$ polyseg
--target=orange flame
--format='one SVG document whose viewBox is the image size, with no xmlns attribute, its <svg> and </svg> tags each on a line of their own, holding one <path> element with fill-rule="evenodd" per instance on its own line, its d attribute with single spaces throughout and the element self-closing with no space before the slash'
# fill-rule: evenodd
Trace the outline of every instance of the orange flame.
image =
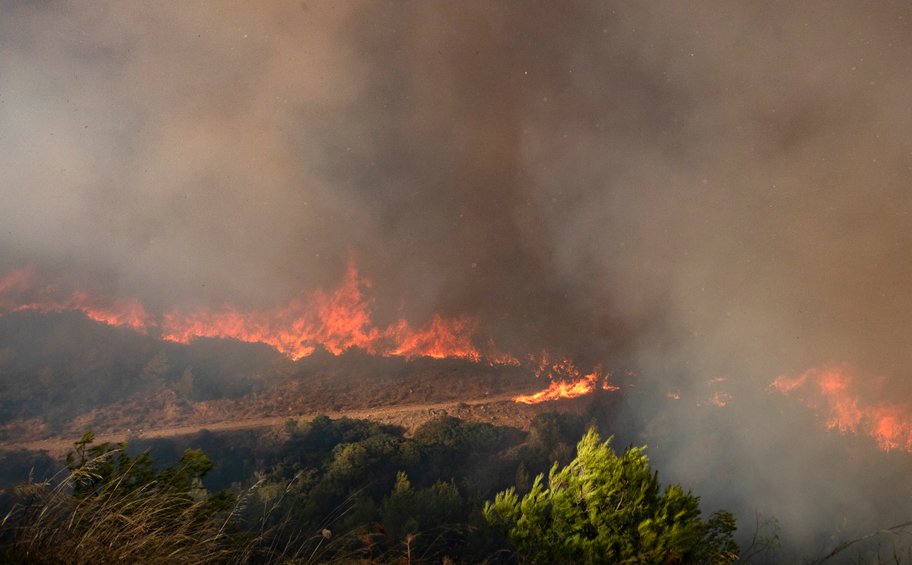
<svg viewBox="0 0 912 565">
<path fill-rule="evenodd" d="M 468 317 L 447 320 L 435 314 L 427 330 L 417 332 L 413 331 L 406 322 L 400 321 L 394 331 L 398 345 L 391 353 L 408 358 L 419 356 L 438 358 L 456 357 L 479 361 L 481 356 L 472 343 L 472 336 L 476 333 L 478 325 L 476 321 Z"/>
<path fill-rule="evenodd" d="M 93 320 L 112 326 L 127 327 L 143 332 L 154 322 L 141 303 L 133 299 L 123 299 L 105 300 L 80 290 L 73 291 L 68 294 L 60 292 L 56 287 L 48 285 L 36 288 L 34 282 L 36 275 L 33 268 L 27 267 L 15 271 L 0 279 L 0 308 L 12 311 L 33 311 L 44 313 L 67 311 L 80 311 Z"/>
<path fill-rule="evenodd" d="M 592 373 L 574 382 L 556 381 L 552 381 L 546 389 L 540 391 L 530 395 L 520 395 L 514 398 L 516 403 L 535 404 L 551 400 L 555 400 L 563 398 L 574 398 L 588 394 L 595 390 L 598 374 Z"/>
<path fill-rule="evenodd" d="M 370 281 L 360 277 L 355 264 L 349 264 L 346 274 L 338 287 L 331 291 L 318 290 L 309 296 L 300 294 L 283 306 L 263 309 L 243 310 L 228 306 L 185 312 L 174 310 L 155 316 L 149 314 L 140 302 L 134 299 L 107 300 L 82 290 L 66 292 L 53 285 L 36 284 L 37 276 L 33 268 L 27 267 L 0 278 L 0 313 L 27 310 L 39 312 L 79 311 L 94 320 L 108 325 L 129 327 L 144 333 L 152 330 L 163 339 L 186 344 L 196 338 L 226 338 L 245 342 L 267 344 L 293 360 L 308 356 L 321 347 L 336 356 L 355 347 L 373 355 L 405 357 L 460 358 L 475 362 L 485 361 L 492 365 L 521 365 L 516 357 L 499 350 L 491 338 L 483 349 L 476 346 L 475 337 L 479 330 L 478 321 L 468 316 L 448 318 L 435 314 L 425 326 L 415 327 L 402 318 L 384 327 L 374 325 L 371 315 L 371 303 L 363 291 L 371 287 Z M 529 357 L 529 364 L 535 376 L 547 378 L 551 383 L 545 391 L 532 395 L 515 397 L 517 402 L 535 403 L 558 398 L 570 398 L 589 393 L 596 389 L 617 390 L 608 380 L 610 376 L 598 367 L 584 376 L 570 359 L 553 359 L 546 350 L 541 355 Z"/>
<path fill-rule="evenodd" d="M 185 344 L 198 337 L 228 338 L 246 342 L 267 344 L 294 360 L 311 354 L 320 346 L 336 356 L 352 348 L 358 348 L 370 354 L 406 357 L 461 358 L 473 361 L 487 360 L 493 364 L 519 364 L 514 358 L 498 351 L 492 341 L 488 347 L 489 355 L 483 355 L 473 342 L 479 323 L 468 316 L 448 318 L 435 314 L 425 327 L 415 328 L 405 320 L 399 320 L 385 328 L 373 325 L 370 312 L 370 301 L 364 296 L 363 289 L 370 288 L 370 282 L 359 277 L 356 267 L 351 263 L 340 286 L 331 292 L 318 290 L 309 297 L 301 294 L 283 307 L 244 311 L 227 306 L 214 310 L 200 310 L 190 313 L 170 311 L 157 318 L 150 315 L 139 301 L 132 299 L 105 300 L 80 289 L 67 294 L 53 285 L 37 285 L 35 270 L 29 267 L 15 271 L 0 279 L 0 311 L 31 311 L 42 312 L 79 311 L 92 319 L 109 325 L 129 327 L 141 332 L 156 327 L 163 339 Z"/>
<path fill-rule="evenodd" d="M 564 398 L 576 398 L 590 393 L 599 388 L 603 390 L 616 390 L 620 388 L 609 383 L 610 374 L 602 372 L 601 367 L 597 367 L 592 372 L 580 377 L 580 371 L 570 359 L 564 359 L 557 361 L 550 361 L 549 353 L 544 350 L 539 358 L 530 355 L 530 363 L 537 378 L 546 375 L 551 382 L 548 387 L 538 392 L 528 395 L 520 395 L 513 398 L 514 402 L 529 404 L 537 404 L 542 402 Z M 601 387 L 597 384 L 602 381 Z"/>
<path fill-rule="evenodd" d="M 341 285 L 330 294 L 318 289 L 309 300 L 299 297 L 283 308 L 243 312 L 228 308 L 218 312 L 199 311 L 190 315 L 172 312 L 165 315 L 162 324 L 163 339 L 185 343 L 196 337 L 233 338 L 241 341 L 267 343 L 294 360 L 309 355 L 320 345 L 336 356 L 352 348 L 358 348 L 370 354 L 387 356 L 448 358 L 452 357 L 478 361 L 483 357 L 472 341 L 479 325 L 468 316 L 450 319 L 435 315 L 425 328 L 416 331 L 403 319 L 385 328 L 374 327 L 370 313 L 370 302 L 363 296 L 362 287 L 370 288 L 369 281 L 360 279 L 356 267 L 350 265 Z"/>
<path fill-rule="evenodd" d="M 515 357 L 505 352 L 499 350 L 492 339 L 489 339 L 485 357 L 490 365 L 507 365 L 518 366 L 522 363 Z"/>
<path fill-rule="evenodd" d="M 772 390 L 788 395 L 794 392 L 800 393 L 802 402 L 818 412 L 822 417 L 827 428 L 837 430 L 843 433 L 863 434 L 874 438 L 880 448 L 884 450 L 900 449 L 912 452 L 912 418 L 908 417 L 909 411 L 897 404 L 877 401 L 867 401 L 856 392 L 859 387 L 855 377 L 846 365 L 811 369 L 798 376 L 780 376 L 770 385 Z"/>
</svg>

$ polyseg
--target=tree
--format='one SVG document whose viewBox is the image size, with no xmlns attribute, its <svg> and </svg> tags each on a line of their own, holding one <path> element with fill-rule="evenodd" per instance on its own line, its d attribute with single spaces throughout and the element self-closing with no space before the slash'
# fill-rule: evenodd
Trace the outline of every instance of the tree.
<svg viewBox="0 0 912 565">
<path fill-rule="evenodd" d="M 531 563 L 728 563 L 737 558 L 737 547 L 733 541 L 734 519 L 728 512 L 717 513 L 705 524 L 700 518 L 699 499 L 676 485 L 670 485 L 661 493 L 657 472 L 651 471 L 643 448 L 630 448 L 620 457 L 609 447 L 610 439 L 602 443 L 596 430 L 590 429 L 578 444 L 576 458 L 561 469 L 555 462 L 545 483 L 543 473 L 536 477 L 529 493 L 519 499 L 514 488 L 498 493 L 493 502 L 485 503 L 484 516 L 490 524 L 507 535 L 521 559 Z"/>
<path fill-rule="evenodd" d="M 380 510 L 382 523 L 387 533 L 395 540 L 405 539 L 408 534 L 422 534 L 433 528 L 444 528 L 451 527 L 463 518 L 463 500 L 454 484 L 440 481 L 425 489 L 413 489 L 405 472 L 398 472 L 396 479 L 396 483 L 391 493 L 383 502 Z"/>
</svg>

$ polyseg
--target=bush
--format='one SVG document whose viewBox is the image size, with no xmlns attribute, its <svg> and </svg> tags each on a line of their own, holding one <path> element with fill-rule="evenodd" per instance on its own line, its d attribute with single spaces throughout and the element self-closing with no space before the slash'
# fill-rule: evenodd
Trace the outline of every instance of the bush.
<svg viewBox="0 0 912 565">
<path fill-rule="evenodd" d="M 400 471 L 397 476 L 396 483 L 391 494 L 384 501 L 381 507 L 381 520 L 387 534 L 394 540 L 404 539 L 410 534 L 426 534 L 434 528 L 452 528 L 464 518 L 464 502 L 454 484 L 440 481 L 425 489 L 413 489 L 405 473 Z"/>
<path fill-rule="evenodd" d="M 519 499 L 514 488 L 498 493 L 493 502 L 485 503 L 484 514 L 489 523 L 506 534 L 520 558 L 531 563 L 677 563 L 684 562 L 729 563 L 737 558 L 737 547 L 733 541 L 734 519 L 729 512 L 718 513 L 705 523 L 700 519 L 699 499 L 675 485 L 668 486 L 661 493 L 657 473 L 651 471 L 642 449 L 630 448 L 619 458 L 609 446 L 610 440 L 603 444 L 593 428 L 578 443 L 576 458 L 563 468 L 553 465 L 545 485 L 543 474 L 537 476 L 529 493 Z"/>
</svg>

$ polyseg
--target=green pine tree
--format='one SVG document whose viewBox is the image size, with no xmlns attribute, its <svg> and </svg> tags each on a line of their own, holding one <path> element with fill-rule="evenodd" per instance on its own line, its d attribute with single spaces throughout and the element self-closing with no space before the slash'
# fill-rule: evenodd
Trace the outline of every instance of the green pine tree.
<svg viewBox="0 0 912 565">
<path fill-rule="evenodd" d="M 485 503 L 484 514 L 489 523 L 507 534 L 521 560 L 530 563 L 729 563 L 737 559 L 738 551 L 733 539 L 735 525 L 733 516 L 727 512 L 718 513 L 703 523 L 698 498 L 674 484 L 661 490 L 657 473 L 650 470 L 643 448 L 630 448 L 620 457 L 609 447 L 610 439 L 603 443 L 595 430 L 591 428 L 578 444 L 576 457 L 565 467 L 553 466 L 546 481 L 543 474 L 536 477 L 529 493 L 519 499 L 514 488 L 498 493 L 493 502 Z"/>
</svg>

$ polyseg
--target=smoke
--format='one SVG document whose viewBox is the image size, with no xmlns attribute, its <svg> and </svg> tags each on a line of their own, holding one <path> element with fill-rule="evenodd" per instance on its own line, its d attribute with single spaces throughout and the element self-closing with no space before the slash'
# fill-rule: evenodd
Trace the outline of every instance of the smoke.
<svg viewBox="0 0 912 565">
<path fill-rule="evenodd" d="M 0 256 L 5 266 L 27 264 L 164 309 L 223 304 L 266 306 L 341 279 L 349 258 L 372 280 L 376 315 L 426 321 L 434 313 L 475 315 L 505 349 L 522 353 L 546 346 L 580 356 L 634 367 L 660 389 L 703 392 L 707 380 L 724 375 L 732 384 L 725 437 L 709 433 L 718 421 L 686 420 L 694 403 L 676 403 L 680 456 L 668 459 L 670 473 L 712 486 L 711 475 L 694 475 L 693 438 L 712 437 L 744 476 L 770 466 L 769 453 L 789 453 L 789 470 L 819 464 L 820 453 L 790 454 L 791 421 L 737 395 L 762 395 L 775 376 L 831 362 L 850 362 L 883 379 L 890 396 L 910 398 L 910 247 L 912 108 L 909 104 L 912 9 L 904 3 L 813 2 L 801 4 L 534 2 L 91 3 L 0 2 Z M 743 497 L 795 505 L 795 489 L 747 480 Z M 633 405 L 629 416 L 649 429 L 658 407 Z M 814 523 L 812 500 L 792 522 Z M 864 508 L 865 492 L 846 505 Z"/>
</svg>

